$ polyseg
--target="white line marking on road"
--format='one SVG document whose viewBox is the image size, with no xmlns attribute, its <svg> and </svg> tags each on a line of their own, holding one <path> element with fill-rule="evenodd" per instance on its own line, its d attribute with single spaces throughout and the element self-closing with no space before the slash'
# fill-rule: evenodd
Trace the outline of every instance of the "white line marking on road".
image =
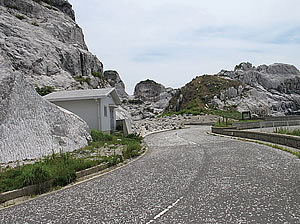
<svg viewBox="0 0 300 224">
<path fill-rule="evenodd" d="M 147 224 L 153 223 L 154 221 L 162 216 L 176 205 L 179 201 L 183 199 L 183 197 L 180 197 L 179 199 L 175 201 L 172 205 L 169 206 L 153 218 L 153 219 L 146 223 Z"/>
</svg>

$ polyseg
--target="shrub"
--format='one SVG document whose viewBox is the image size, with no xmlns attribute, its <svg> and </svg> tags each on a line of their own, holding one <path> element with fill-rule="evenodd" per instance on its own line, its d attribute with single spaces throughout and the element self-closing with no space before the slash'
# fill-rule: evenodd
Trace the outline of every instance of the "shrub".
<svg viewBox="0 0 300 224">
<path fill-rule="evenodd" d="M 90 78 L 85 78 L 82 76 L 78 76 L 73 79 L 76 81 L 81 83 L 79 84 L 83 84 L 85 81 L 89 86 L 90 84 L 90 80 L 91 82 Z"/>
<path fill-rule="evenodd" d="M 134 140 L 138 142 L 141 142 L 143 138 L 143 137 L 136 134 L 130 134 L 125 138 L 128 138 Z"/>
<path fill-rule="evenodd" d="M 114 166 L 123 161 L 122 156 L 120 155 L 111 155 L 113 156 L 106 157 L 105 156 L 104 161 L 108 163 L 108 166 Z"/>
<path fill-rule="evenodd" d="M 113 139 L 112 135 L 96 130 L 91 129 L 93 130 L 91 130 L 91 135 L 94 142 L 108 141 L 112 141 Z"/>
<path fill-rule="evenodd" d="M 105 79 L 104 75 L 100 72 L 92 72 L 92 75 L 95 77 L 97 77 L 101 79 Z"/>
<path fill-rule="evenodd" d="M 51 174 L 47 168 L 40 163 L 37 163 L 32 166 L 25 166 L 25 168 L 20 178 L 24 186 L 36 184 L 40 184 L 50 179 L 51 178 Z"/>
<path fill-rule="evenodd" d="M 131 143 L 129 143 L 122 151 L 122 152 L 124 159 L 127 159 L 138 156 L 139 154 L 140 149 L 141 151 L 141 145 L 139 143 L 135 142 Z"/>
<path fill-rule="evenodd" d="M 37 91 L 39 95 L 44 96 L 51 93 L 55 91 L 55 88 L 51 86 L 49 86 L 39 87 L 36 83 L 35 88 L 36 92 Z"/>
<path fill-rule="evenodd" d="M 16 15 L 15 16 L 15 17 L 21 20 L 22 20 L 26 18 L 22 15 L 18 14 Z"/>
</svg>

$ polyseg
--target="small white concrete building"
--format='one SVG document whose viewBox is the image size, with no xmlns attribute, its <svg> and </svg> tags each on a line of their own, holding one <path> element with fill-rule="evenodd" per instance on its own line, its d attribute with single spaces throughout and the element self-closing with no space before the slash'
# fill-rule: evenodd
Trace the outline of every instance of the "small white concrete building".
<svg viewBox="0 0 300 224">
<path fill-rule="evenodd" d="M 44 96 L 44 98 L 58 106 L 70 111 L 77 115 L 87 122 L 90 129 L 94 129 L 106 132 L 113 132 L 116 128 L 116 114 L 115 110 L 121 103 L 119 96 L 114 88 L 104 88 L 102 89 L 74 90 L 70 91 L 64 91 L 54 92 Z"/>
</svg>

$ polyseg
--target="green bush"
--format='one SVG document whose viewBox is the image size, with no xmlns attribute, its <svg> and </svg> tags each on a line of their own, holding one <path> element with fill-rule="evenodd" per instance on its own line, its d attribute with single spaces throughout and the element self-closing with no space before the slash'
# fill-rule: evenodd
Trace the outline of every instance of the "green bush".
<svg viewBox="0 0 300 224">
<path fill-rule="evenodd" d="M 51 86 L 49 86 L 39 87 L 36 83 L 35 88 L 36 92 L 37 91 L 39 95 L 44 96 L 51 93 L 55 91 L 55 88 Z"/>
<path fill-rule="evenodd" d="M 26 18 L 22 15 L 17 14 L 17 15 L 14 16 L 20 20 L 22 20 Z"/>
<path fill-rule="evenodd" d="M 50 179 L 51 179 L 51 174 L 48 168 L 48 167 L 42 165 L 44 164 L 40 163 L 35 163 L 34 165 L 30 166 L 25 166 L 25 168 L 22 173 L 21 177 L 20 177 L 22 181 L 24 186 L 36 184 L 40 184 Z"/>
<path fill-rule="evenodd" d="M 53 153 L 37 163 L 20 166 L 13 168 L 8 168 L 0 169 L 0 193 L 20 188 L 34 184 L 40 184 L 50 180 L 53 184 L 53 187 L 66 185 L 76 180 L 76 172 L 82 170 L 104 163 L 105 163 L 109 166 L 113 166 L 123 161 L 123 158 L 128 159 L 139 155 L 141 148 L 140 144 L 142 137 L 133 134 L 126 137 L 119 135 L 110 135 L 100 131 L 95 130 L 91 130 L 91 134 L 94 141 L 90 143 L 90 145 L 79 150 L 80 154 L 85 154 L 85 151 L 96 152 L 98 148 L 108 144 L 119 145 L 124 145 L 123 152 L 122 150 L 123 155 L 101 156 L 99 155 L 91 157 L 76 158 L 69 153 L 63 153 L 57 154 Z"/>
<path fill-rule="evenodd" d="M 89 78 L 85 78 L 82 76 L 78 76 L 73 79 L 81 84 L 83 84 L 85 82 L 89 85 L 91 85 L 90 81 L 92 80 Z"/>
<path fill-rule="evenodd" d="M 137 141 L 137 142 L 141 142 L 143 138 L 143 137 L 140 136 L 135 134 L 130 134 L 125 138 L 127 138 Z"/>
<path fill-rule="evenodd" d="M 92 75 L 95 77 L 97 77 L 101 79 L 105 79 L 104 75 L 100 72 L 92 72 Z"/>
<path fill-rule="evenodd" d="M 112 141 L 113 139 L 112 135 L 96 130 L 91 129 L 93 130 L 91 130 L 91 135 L 94 142 L 108 141 Z"/>
<path fill-rule="evenodd" d="M 276 132 L 276 133 L 289 135 L 300 136 L 300 129 L 296 129 L 292 130 L 291 131 L 286 128 L 279 128 Z"/>
<path fill-rule="evenodd" d="M 131 143 L 129 143 L 122 151 L 122 152 L 124 159 L 128 159 L 138 156 L 141 149 L 141 145 L 139 143 L 135 142 Z"/>
</svg>

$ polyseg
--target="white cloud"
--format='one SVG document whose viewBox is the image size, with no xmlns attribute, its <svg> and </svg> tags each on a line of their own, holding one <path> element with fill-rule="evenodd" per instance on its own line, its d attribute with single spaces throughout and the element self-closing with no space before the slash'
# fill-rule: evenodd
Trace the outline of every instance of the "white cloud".
<svg viewBox="0 0 300 224">
<path fill-rule="evenodd" d="M 89 48 L 104 63 L 105 69 L 114 69 L 118 71 L 125 82 L 128 91 L 132 93 L 134 86 L 138 81 L 148 78 L 153 79 L 167 86 L 180 87 L 197 75 L 215 73 L 222 69 L 231 69 L 237 64 L 243 61 L 249 61 L 256 65 L 266 63 L 281 62 L 295 64 L 299 69 L 300 31 L 300 15 L 298 11 L 300 7 L 300 0 L 209 0 L 150 0 L 90 0 L 86 1 L 78 0 L 70 0 L 76 12 L 77 21 L 84 31 Z"/>
</svg>

